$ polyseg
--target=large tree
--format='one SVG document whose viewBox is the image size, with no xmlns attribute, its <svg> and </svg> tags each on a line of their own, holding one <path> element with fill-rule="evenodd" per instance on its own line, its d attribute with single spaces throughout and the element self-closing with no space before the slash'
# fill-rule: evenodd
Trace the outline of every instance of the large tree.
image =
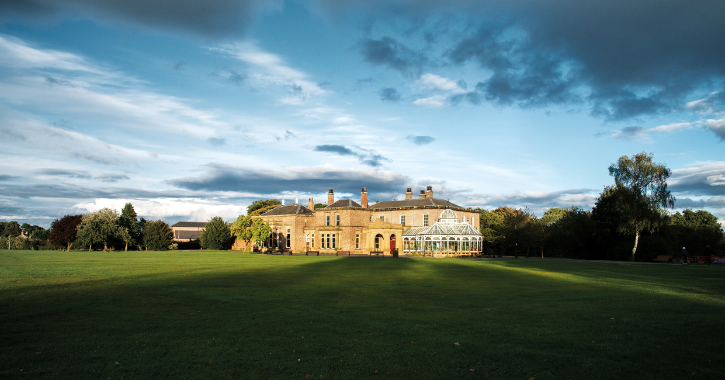
<svg viewBox="0 0 725 380">
<path fill-rule="evenodd" d="M 69 251 L 72 245 L 76 240 L 77 234 L 77 226 L 81 223 L 83 215 L 65 215 L 65 216 L 52 222 L 50 232 L 47 239 L 54 245 L 59 246 L 66 246 L 67 251 Z"/>
<path fill-rule="evenodd" d="M 139 224 L 138 222 L 137 215 L 131 203 L 126 203 L 122 211 L 118 221 L 119 226 L 124 230 L 121 235 L 122 240 L 124 240 L 125 244 L 124 251 L 127 251 L 129 244 L 134 245 L 138 244 L 140 240 L 139 238 L 140 234 Z"/>
<path fill-rule="evenodd" d="M 689 252 L 694 255 L 713 254 L 712 250 L 716 248 L 723 239 L 723 232 L 722 227 L 718 221 L 717 217 L 707 211 L 701 210 L 694 211 L 690 209 L 685 209 L 682 213 L 678 212 L 671 216 L 671 223 L 675 229 L 680 246 L 686 246 Z"/>
<path fill-rule="evenodd" d="M 203 248 L 217 250 L 226 249 L 231 237 L 230 227 L 225 223 L 221 217 L 213 217 L 207 223 L 204 229 L 201 233 L 200 239 L 200 243 Z"/>
<path fill-rule="evenodd" d="M 78 233 L 77 237 L 81 245 L 89 247 L 89 252 L 92 248 L 93 244 L 98 244 L 103 243 L 105 252 L 114 238 L 123 238 L 123 230 L 118 224 L 118 220 L 119 216 L 117 211 L 108 208 L 104 208 L 90 214 L 84 215 L 82 221 L 77 227 Z"/>
<path fill-rule="evenodd" d="M 143 231 L 143 243 L 147 250 L 168 250 L 173 241 L 173 232 L 167 223 L 166 223 L 161 220 L 155 221 L 150 220 L 144 222 Z"/>
<path fill-rule="evenodd" d="M 252 241 L 256 245 L 258 245 L 265 240 L 266 240 L 271 232 L 271 227 L 261 219 L 240 215 L 236 221 L 232 223 L 230 230 L 235 237 L 245 242 L 248 247 Z"/>
<path fill-rule="evenodd" d="M 614 177 L 615 185 L 610 191 L 609 196 L 613 196 L 615 200 L 614 204 L 622 219 L 618 227 L 620 233 L 634 234 L 635 238 L 630 260 L 634 261 L 639 240 L 641 233 L 646 230 L 655 231 L 661 222 L 662 208 L 674 207 L 675 199 L 667 188 L 667 180 L 672 172 L 665 166 L 653 162 L 653 155 L 642 152 L 631 157 L 625 156 L 621 157 L 609 167 L 609 174 Z"/>
</svg>

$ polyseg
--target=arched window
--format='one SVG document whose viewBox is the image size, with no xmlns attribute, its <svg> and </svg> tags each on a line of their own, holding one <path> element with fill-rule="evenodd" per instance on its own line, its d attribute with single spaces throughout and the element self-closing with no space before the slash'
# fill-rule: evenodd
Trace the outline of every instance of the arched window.
<svg viewBox="0 0 725 380">
<path fill-rule="evenodd" d="M 306 247 L 309 248 L 310 248 L 310 234 L 307 234 L 306 237 Z"/>
</svg>

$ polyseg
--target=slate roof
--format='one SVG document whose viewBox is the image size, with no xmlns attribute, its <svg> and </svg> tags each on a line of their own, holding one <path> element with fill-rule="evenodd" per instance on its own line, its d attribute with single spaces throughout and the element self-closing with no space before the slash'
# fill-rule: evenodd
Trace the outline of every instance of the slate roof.
<svg viewBox="0 0 725 380">
<path fill-rule="evenodd" d="M 312 211 L 306 207 L 296 203 L 291 204 L 278 206 L 267 212 L 261 215 L 262 216 L 289 215 L 314 215 L 313 211 Z"/>
<path fill-rule="evenodd" d="M 362 208 L 362 206 L 358 203 L 350 199 L 341 199 L 325 207 L 326 209 L 331 208 Z"/>
<path fill-rule="evenodd" d="M 376 210 L 393 209 L 418 208 L 449 208 L 454 210 L 465 211 L 465 209 L 446 200 L 434 198 L 417 198 L 419 199 L 396 200 L 379 202 L 368 207 L 370 209 Z"/>
<path fill-rule="evenodd" d="M 207 222 L 196 222 L 180 221 L 170 227 L 190 227 L 203 228 L 206 226 Z"/>
</svg>

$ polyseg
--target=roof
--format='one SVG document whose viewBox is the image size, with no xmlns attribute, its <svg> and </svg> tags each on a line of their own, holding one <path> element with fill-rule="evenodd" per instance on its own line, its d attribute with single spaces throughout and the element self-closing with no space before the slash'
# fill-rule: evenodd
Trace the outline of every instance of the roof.
<svg viewBox="0 0 725 380">
<path fill-rule="evenodd" d="M 455 212 L 449 209 L 447 209 L 440 215 L 439 219 L 448 219 L 457 220 L 457 216 Z"/>
<path fill-rule="evenodd" d="M 481 232 L 477 231 L 474 227 L 467 223 L 442 223 L 438 222 L 428 227 L 412 227 L 405 231 L 404 230 L 403 236 L 428 235 L 482 235 Z"/>
<path fill-rule="evenodd" d="M 196 222 L 180 221 L 170 227 L 192 227 L 203 228 L 206 226 L 207 222 Z"/>
<path fill-rule="evenodd" d="M 379 202 L 373 205 L 369 206 L 369 209 L 377 210 L 390 209 L 419 208 L 449 208 L 454 210 L 465 211 L 465 209 L 446 200 L 435 198 L 419 198 L 417 199 L 396 200 Z"/>
<path fill-rule="evenodd" d="M 296 203 L 285 205 L 280 205 L 269 211 L 261 215 L 262 216 L 289 215 L 314 215 L 313 211 L 312 211 L 306 207 Z"/>
<path fill-rule="evenodd" d="M 326 209 L 331 208 L 362 208 L 362 206 L 358 203 L 350 199 L 341 199 L 325 207 Z"/>
</svg>

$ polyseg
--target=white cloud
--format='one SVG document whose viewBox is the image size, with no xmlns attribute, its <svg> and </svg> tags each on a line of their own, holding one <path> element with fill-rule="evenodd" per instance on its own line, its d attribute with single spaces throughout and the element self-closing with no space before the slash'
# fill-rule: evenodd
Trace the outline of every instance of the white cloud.
<svg viewBox="0 0 725 380">
<path fill-rule="evenodd" d="M 105 207 L 117 210 L 121 210 L 126 203 L 132 203 L 137 214 L 148 219 L 163 219 L 173 217 L 180 217 L 184 220 L 197 221 L 206 221 L 215 216 L 220 216 L 226 221 L 234 221 L 238 216 L 246 213 L 246 205 L 232 204 L 221 201 L 196 198 L 165 198 L 143 199 L 116 199 L 98 198 L 92 202 L 75 204 L 74 207 L 92 212 L 99 210 Z"/>
<path fill-rule="evenodd" d="M 413 104 L 424 106 L 430 108 L 441 108 L 447 105 L 446 101 L 444 96 L 437 95 L 429 97 L 418 99 L 413 102 Z"/>
<path fill-rule="evenodd" d="M 430 73 L 423 74 L 418 81 L 419 84 L 428 89 L 440 91 L 448 93 L 461 93 L 465 92 L 465 89 L 461 88 L 457 82 L 450 79 L 446 78 Z"/>
<path fill-rule="evenodd" d="M 210 49 L 231 56 L 252 66 L 250 70 L 249 79 L 252 85 L 262 87 L 270 87 L 287 92 L 280 100 L 283 104 L 304 104 L 308 99 L 322 96 L 329 93 L 314 82 L 310 81 L 307 74 L 291 67 L 279 56 L 262 50 L 251 42 L 239 42 L 241 43 L 228 44 L 215 48 Z"/>
</svg>

